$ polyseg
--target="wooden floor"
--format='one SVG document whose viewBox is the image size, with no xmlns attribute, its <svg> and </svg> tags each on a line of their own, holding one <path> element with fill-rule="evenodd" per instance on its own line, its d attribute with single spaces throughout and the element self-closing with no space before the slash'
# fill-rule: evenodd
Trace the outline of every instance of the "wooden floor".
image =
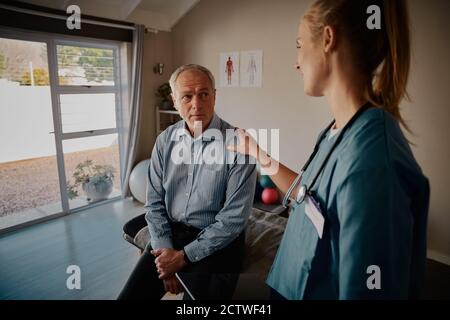
<svg viewBox="0 0 450 320">
<path fill-rule="evenodd" d="M 122 228 L 125 222 L 143 212 L 143 204 L 127 199 L 106 204 L 61 218 L 39 224 L 11 233 L 0 236 L 0 299 L 115 299 L 126 281 L 139 257 L 138 250 L 122 238 Z M 81 290 L 69 290 L 66 286 L 66 281 L 69 276 L 66 272 L 68 265 L 76 265 L 80 267 L 81 273 Z"/>
</svg>

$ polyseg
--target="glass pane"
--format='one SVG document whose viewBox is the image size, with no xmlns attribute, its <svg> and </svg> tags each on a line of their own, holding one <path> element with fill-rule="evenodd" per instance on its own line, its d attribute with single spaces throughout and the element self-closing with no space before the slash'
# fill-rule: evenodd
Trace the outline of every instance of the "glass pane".
<svg viewBox="0 0 450 320">
<path fill-rule="evenodd" d="M 93 48 L 62 45 L 57 45 L 58 74 L 60 85 L 73 85 L 78 86 L 87 85 L 92 86 L 101 85 L 114 86 L 114 57 L 112 49 Z"/>
<path fill-rule="evenodd" d="M 115 94 L 72 94 L 70 95 L 60 95 L 62 127 L 64 133 L 103 129 L 116 128 Z"/>
<path fill-rule="evenodd" d="M 0 191 L 0 229 L 44 217 L 62 211 L 57 166 L 52 113 L 51 96 L 48 78 L 47 48 L 45 43 L 0 38 Z"/>
<path fill-rule="evenodd" d="M 10 86 L 14 85 L 19 86 L 49 86 L 48 60 L 47 57 L 47 48 L 45 43 L 17 40 L 12 39 L 0 38 L 0 81 L 5 85 L 7 82 Z"/>
<path fill-rule="evenodd" d="M 68 180 L 69 204 L 71 209 L 81 207 L 89 204 L 121 195 L 120 170 L 118 139 L 117 134 L 106 135 L 93 137 L 65 140 L 63 142 L 63 147 L 66 171 L 66 179 Z"/>
</svg>

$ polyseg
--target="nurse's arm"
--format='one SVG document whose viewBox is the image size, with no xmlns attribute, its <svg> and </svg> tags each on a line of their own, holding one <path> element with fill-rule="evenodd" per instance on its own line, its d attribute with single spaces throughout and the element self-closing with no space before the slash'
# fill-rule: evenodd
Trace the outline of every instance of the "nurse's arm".
<svg viewBox="0 0 450 320">
<path fill-rule="evenodd" d="M 336 194 L 337 213 L 339 226 L 338 240 L 339 246 L 338 273 L 339 299 L 398 299 L 406 298 L 407 280 L 409 274 L 408 263 L 411 259 L 409 246 L 410 236 L 409 231 L 412 227 L 409 216 L 407 198 L 394 196 L 394 188 L 400 188 L 395 182 L 394 175 L 388 167 L 382 167 L 374 169 L 359 171 L 348 175 L 344 182 L 338 188 Z"/>
<path fill-rule="evenodd" d="M 268 155 L 248 133 L 241 129 L 237 129 L 236 133 L 239 139 L 239 143 L 235 145 L 229 145 L 227 149 L 234 152 L 238 152 L 245 155 L 249 155 L 255 158 L 263 169 L 266 174 L 269 175 L 272 180 L 281 192 L 286 193 L 298 174 L 274 159 Z M 292 194 L 296 194 L 296 188 Z"/>
</svg>

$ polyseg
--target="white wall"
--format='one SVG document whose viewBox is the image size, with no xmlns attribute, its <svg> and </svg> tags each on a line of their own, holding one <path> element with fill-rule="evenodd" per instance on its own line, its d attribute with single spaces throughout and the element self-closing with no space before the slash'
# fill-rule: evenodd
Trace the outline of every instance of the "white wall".
<svg viewBox="0 0 450 320">
<path fill-rule="evenodd" d="M 54 136 L 48 133 L 53 131 L 53 125 L 50 90 L 48 86 L 37 87 L 25 86 L 19 86 L 18 84 L 4 80 L 3 79 L 0 83 L 0 163 L 26 159 L 53 155 L 56 153 L 55 149 Z"/>
<path fill-rule="evenodd" d="M 300 78 L 293 67 L 296 60 L 296 38 L 299 19 L 311 1 L 289 0 L 276 1 L 270 0 L 203 0 L 172 29 L 174 67 L 186 63 L 196 63 L 204 65 L 212 70 L 215 76 L 219 78 L 219 52 L 263 49 L 264 56 L 263 88 L 217 88 L 217 111 L 220 116 L 235 125 L 246 128 L 280 128 L 280 147 L 281 161 L 297 171 L 310 153 L 318 133 L 333 117 L 323 98 L 311 98 L 304 95 Z M 446 122 L 450 120 L 448 107 L 449 97 L 449 47 L 447 34 L 450 9 L 450 2 L 446 0 L 409 0 L 413 27 L 413 59 L 411 79 L 409 87 L 413 102 L 403 104 L 404 114 L 416 136 L 412 138 L 416 145 L 413 150 L 426 175 L 431 179 L 431 202 L 429 224 L 429 248 L 450 264 L 450 203 L 447 190 L 450 179 L 448 160 L 450 155 L 449 138 L 450 129 Z"/>
<path fill-rule="evenodd" d="M 54 134 L 49 134 L 54 131 L 50 90 L 50 86 L 21 86 L 17 83 L 8 81 L 0 78 L 0 163 L 56 155 Z M 110 146 L 116 140 L 116 136 L 109 135 L 91 138 L 68 140 L 63 141 L 64 152 L 68 153 Z M 68 128 L 75 130 L 86 130 L 86 126 L 91 127 L 99 124 L 98 118 L 87 118 L 77 113 L 77 104 L 71 111 L 69 105 L 65 110 L 64 120 Z M 89 100 L 89 104 L 83 102 L 84 107 L 91 110 L 95 108 L 101 110 L 98 114 L 102 114 L 102 122 L 108 124 L 115 122 L 114 109 L 104 105 L 104 100 L 96 96 L 93 100 Z"/>
</svg>

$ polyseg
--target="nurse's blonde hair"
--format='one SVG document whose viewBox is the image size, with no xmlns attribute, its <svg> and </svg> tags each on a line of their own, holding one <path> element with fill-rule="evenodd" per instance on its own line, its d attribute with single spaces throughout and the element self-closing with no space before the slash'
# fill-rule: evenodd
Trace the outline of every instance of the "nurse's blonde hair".
<svg viewBox="0 0 450 320">
<path fill-rule="evenodd" d="M 406 0 L 317 0 L 311 7 L 304 17 L 307 24 L 312 34 L 313 41 L 319 40 L 325 26 L 332 26 L 338 34 L 345 38 L 350 46 L 349 50 L 352 57 L 352 61 L 366 77 L 366 91 L 367 99 L 377 107 L 382 107 L 401 123 L 406 129 L 410 131 L 400 113 L 399 106 L 402 99 L 409 96 L 406 90 L 410 67 L 410 34 L 409 19 Z M 368 29 L 367 20 L 370 15 L 366 12 L 370 5 L 378 5 L 382 13 L 381 18 L 382 22 L 381 29 Z"/>
</svg>

